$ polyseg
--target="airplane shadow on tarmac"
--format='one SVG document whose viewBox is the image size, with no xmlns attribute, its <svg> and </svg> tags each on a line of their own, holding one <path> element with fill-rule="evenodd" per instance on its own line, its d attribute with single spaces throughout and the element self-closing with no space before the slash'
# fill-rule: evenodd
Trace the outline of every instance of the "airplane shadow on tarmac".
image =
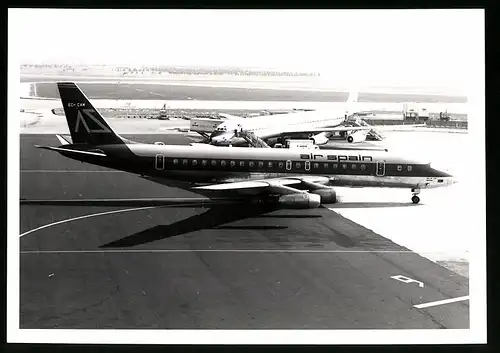
<svg viewBox="0 0 500 353">
<path fill-rule="evenodd" d="M 207 229 L 248 230 L 280 230 L 288 228 L 287 226 L 269 225 L 254 225 L 242 226 L 236 225 L 232 226 L 226 224 L 245 219 L 254 218 L 299 219 L 321 219 L 325 214 L 272 214 L 280 208 L 271 206 L 255 205 L 215 204 L 213 205 L 205 205 L 209 210 L 168 225 L 158 225 L 100 246 L 100 248 L 108 248 L 131 247 L 157 241 L 200 230 Z M 190 202 L 186 199 L 176 204 L 171 204 L 172 200 L 149 200 L 143 199 L 137 200 L 100 200 L 96 199 L 90 200 L 26 200 L 22 199 L 20 204 L 31 205 L 50 205 L 79 206 L 87 205 L 92 206 L 138 206 L 179 207 L 196 207 L 201 205 L 200 201 Z M 349 202 L 347 203 L 338 203 L 320 206 L 327 209 L 356 208 L 406 207 L 420 206 L 419 204 L 387 202 Z"/>
<path fill-rule="evenodd" d="M 101 248 L 131 247 L 148 243 L 204 229 L 223 229 L 246 230 L 279 230 L 289 228 L 285 226 L 272 225 L 232 226 L 224 224 L 246 219 L 251 218 L 311 219 L 321 218 L 325 215 L 317 214 L 299 214 L 295 215 L 291 214 L 285 215 L 280 214 L 274 215 L 270 213 L 279 209 L 272 207 L 253 206 L 237 207 L 227 206 L 213 206 L 207 211 L 168 225 L 158 225 L 140 232 L 112 242 L 102 245 Z M 334 204 L 322 207 L 329 208 L 343 208 L 354 207 L 358 208 L 395 207 L 416 206 L 408 203 L 348 203 L 346 204 Z"/>
<path fill-rule="evenodd" d="M 130 247 L 152 242 L 204 229 L 239 229 L 270 230 L 283 229 L 288 228 L 283 226 L 223 226 L 221 225 L 257 216 L 277 210 L 273 207 L 251 206 L 239 207 L 227 206 L 213 206 L 207 211 L 187 218 L 169 225 L 158 225 L 140 232 L 112 242 L 99 246 L 103 248 Z"/>
</svg>

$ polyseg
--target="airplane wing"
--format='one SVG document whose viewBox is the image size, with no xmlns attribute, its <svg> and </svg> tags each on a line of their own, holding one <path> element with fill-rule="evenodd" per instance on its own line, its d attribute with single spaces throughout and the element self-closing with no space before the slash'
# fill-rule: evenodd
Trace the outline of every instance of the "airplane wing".
<svg viewBox="0 0 500 353">
<path fill-rule="evenodd" d="M 304 183 L 324 184 L 331 180 L 327 177 L 321 176 L 315 176 L 303 175 L 305 176 L 300 176 L 280 178 L 275 178 L 238 182 L 223 183 L 194 187 L 193 189 L 220 191 L 233 191 L 253 189 L 268 189 L 280 194 L 288 194 L 301 192 L 301 191 L 287 186 L 292 185 L 296 185 Z"/>
<path fill-rule="evenodd" d="M 319 127 L 307 128 L 290 126 L 285 129 L 283 129 L 261 133 L 259 136 L 265 139 L 289 135 L 298 134 L 311 133 L 315 134 L 327 132 L 343 132 L 341 131 L 350 132 L 354 131 L 363 130 L 367 132 L 367 134 L 370 130 L 381 131 L 406 131 L 410 129 L 417 128 L 422 128 L 426 126 L 426 124 L 415 124 L 413 125 L 379 125 L 357 126 L 346 126 L 324 127 Z"/>
<path fill-rule="evenodd" d="M 202 143 L 194 142 L 193 143 L 189 143 L 191 146 L 196 147 L 201 147 L 205 148 L 207 147 L 211 148 L 209 147 L 215 147 L 213 148 L 217 147 L 206 143 Z"/>
<path fill-rule="evenodd" d="M 312 128 L 306 129 L 302 128 L 292 129 L 284 129 L 280 134 L 295 133 L 310 133 L 333 132 L 351 131 L 366 130 L 391 131 L 402 131 L 418 127 L 425 127 L 427 124 L 415 124 L 413 125 L 381 125 L 359 126 L 346 126 L 326 127 Z"/>
<path fill-rule="evenodd" d="M 234 119 L 239 120 L 244 119 L 244 117 L 238 116 L 233 115 L 225 113 L 220 113 L 220 111 L 217 115 L 223 118 L 227 119 L 236 120 Z"/>
</svg>

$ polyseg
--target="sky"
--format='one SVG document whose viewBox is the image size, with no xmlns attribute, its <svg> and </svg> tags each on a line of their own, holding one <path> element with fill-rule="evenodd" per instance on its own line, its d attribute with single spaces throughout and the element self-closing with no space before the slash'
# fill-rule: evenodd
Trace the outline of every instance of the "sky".
<svg viewBox="0 0 500 353">
<path fill-rule="evenodd" d="M 326 79 L 372 82 L 395 82 L 430 83 L 446 85 L 467 85 L 474 65 L 478 65 L 477 52 L 484 49 L 483 10 L 103 10 L 53 9 L 9 9 L 9 31 L 14 31 L 15 48 L 22 63 L 61 63 L 145 65 L 155 64 L 172 65 L 241 66 L 319 72 Z"/>
</svg>

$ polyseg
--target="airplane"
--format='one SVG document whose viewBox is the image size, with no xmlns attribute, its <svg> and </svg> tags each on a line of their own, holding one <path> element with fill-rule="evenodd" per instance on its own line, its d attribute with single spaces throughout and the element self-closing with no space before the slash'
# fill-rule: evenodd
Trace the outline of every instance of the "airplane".
<svg viewBox="0 0 500 353">
<path fill-rule="evenodd" d="M 230 200 L 279 208 L 316 208 L 323 204 L 337 203 L 335 186 L 410 188 L 413 195 L 411 199 L 414 204 L 420 202 L 420 190 L 447 186 L 456 183 L 452 175 L 434 168 L 427 162 L 395 156 L 386 151 L 320 150 L 305 150 L 258 148 L 227 148 L 183 145 L 147 144 L 131 141 L 115 133 L 102 116 L 92 105 L 80 88 L 74 82 L 59 82 L 57 84 L 72 140 L 56 134 L 61 146 L 49 146 L 35 145 L 35 147 L 57 152 L 63 156 L 79 161 L 135 174 L 151 181 L 191 191 L 212 199 Z"/>
<path fill-rule="evenodd" d="M 227 114 L 218 114 L 226 119 L 209 135 L 208 140 L 211 144 L 218 146 L 236 146 L 247 143 L 240 135 L 245 132 L 250 132 L 271 145 L 282 144 L 289 138 L 307 138 L 313 141 L 315 145 L 322 145 L 327 144 L 334 133 L 338 133 L 350 143 L 357 143 L 365 141 L 370 132 L 374 132 L 378 139 L 383 139 L 378 132 L 382 130 L 387 131 L 399 131 L 417 127 L 424 127 L 426 124 L 373 126 L 363 123 L 358 126 L 342 126 L 343 122 L 348 122 L 348 118 L 364 112 L 359 112 L 355 109 L 358 93 L 353 90 L 349 95 L 347 102 L 337 105 L 333 108 L 308 111 L 295 111 L 291 113 L 274 116 L 260 116 L 249 118 L 245 118 Z"/>
</svg>

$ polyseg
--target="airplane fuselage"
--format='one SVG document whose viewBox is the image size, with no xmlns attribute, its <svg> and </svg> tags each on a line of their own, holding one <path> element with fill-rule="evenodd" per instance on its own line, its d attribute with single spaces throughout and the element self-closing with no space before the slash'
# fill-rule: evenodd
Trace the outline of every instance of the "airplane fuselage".
<svg viewBox="0 0 500 353">
<path fill-rule="evenodd" d="M 299 131 L 314 128 L 323 128 L 339 126 L 345 119 L 345 112 L 340 110 L 336 111 L 317 111 L 297 112 L 288 114 L 272 116 L 258 117 L 225 122 L 219 125 L 216 131 L 210 135 L 213 144 L 220 145 L 236 145 L 240 143 L 245 143 L 244 139 L 236 137 L 234 129 L 243 129 L 252 132 L 261 138 L 266 138 L 280 135 L 284 126 L 288 126 L 292 129 L 297 131 L 297 133 L 290 133 L 287 135 L 305 135 Z"/>
<path fill-rule="evenodd" d="M 209 148 L 189 146 L 138 144 L 118 144 L 112 145 L 93 146 L 92 150 L 105 152 L 106 157 L 87 155 L 75 157 L 64 152 L 60 153 L 74 159 L 115 169 L 138 174 L 157 180 L 163 180 L 163 184 L 185 188 L 191 187 L 195 184 L 201 185 L 205 184 L 244 181 L 260 179 L 312 175 L 329 177 L 327 185 L 336 186 L 361 186 L 415 188 L 422 189 L 448 185 L 451 181 L 451 175 L 432 168 L 429 163 L 408 159 L 403 159 L 382 151 L 322 150 L 258 149 L 254 148 Z"/>
</svg>

